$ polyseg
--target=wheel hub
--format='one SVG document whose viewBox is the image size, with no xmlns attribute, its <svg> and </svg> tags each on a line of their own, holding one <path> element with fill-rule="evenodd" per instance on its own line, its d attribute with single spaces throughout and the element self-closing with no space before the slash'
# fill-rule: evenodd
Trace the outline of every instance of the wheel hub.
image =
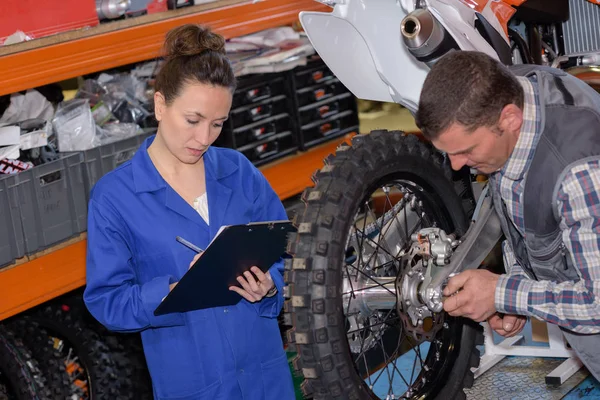
<svg viewBox="0 0 600 400">
<path fill-rule="evenodd" d="M 452 236 L 448 236 L 440 228 L 426 228 L 412 235 L 409 252 L 401 252 L 396 264 L 399 272 L 396 277 L 382 276 L 373 276 L 365 273 L 359 274 L 353 279 L 345 278 L 343 285 L 343 301 L 348 324 L 348 340 L 353 353 L 367 350 L 374 345 L 384 332 L 386 325 L 379 322 L 385 311 L 396 309 L 405 330 L 418 342 L 425 340 L 431 341 L 443 325 L 443 313 L 431 312 L 423 298 L 424 293 L 432 293 L 431 289 L 423 290 L 430 281 L 433 267 L 442 267 L 447 264 L 457 243 Z M 366 330 L 366 335 L 358 336 L 351 333 Z M 391 261 L 386 258 L 377 260 L 380 263 Z M 442 295 L 438 291 L 433 291 L 438 298 Z M 365 251 L 362 257 L 371 257 Z"/>
<path fill-rule="evenodd" d="M 436 267 L 442 267 L 448 263 L 453 252 L 453 248 L 458 244 L 453 237 L 446 235 L 444 231 L 438 228 L 426 228 L 413 235 L 410 249 L 402 260 L 403 269 L 397 280 L 398 306 L 398 313 L 404 324 L 404 328 L 418 341 L 427 340 L 432 340 L 443 324 L 443 313 L 433 313 L 424 300 L 424 293 L 440 296 L 439 291 L 425 288 L 431 280 L 432 269 Z"/>
<path fill-rule="evenodd" d="M 411 334 L 414 339 L 420 342 L 424 340 L 431 340 L 435 335 L 441 326 L 442 322 L 441 314 L 435 314 L 431 312 L 423 302 L 419 293 L 422 284 L 425 279 L 426 268 L 424 268 L 421 259 L 413 267 L 407 266 L 404 274 L 400 275 L 397 280 L 397 290 L 398 298 L 397 303 L 398 313 L 403 323 L 404 328 L 406 332 Z"/>
</svg>

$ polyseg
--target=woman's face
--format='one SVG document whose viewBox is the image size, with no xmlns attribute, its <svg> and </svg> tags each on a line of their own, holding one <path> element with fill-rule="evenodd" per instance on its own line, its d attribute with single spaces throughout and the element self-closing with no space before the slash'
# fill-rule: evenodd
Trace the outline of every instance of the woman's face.
<svg viewBox="0 0 600 400">
<path fill-rule="evenodd" d="M 229 88 L 196 82 L 194 83 L 185 83 L 179 95 L 168 106 L 161 92 L 155 93 L 155 114 L 159 124 L 158 132 L 163 142 L 172 155 L 180 161 L 187 164 L 194 164 L 199 161 L 210 145 L 217 139 L 228 116 L 232 103 L 232 94 Z"/>
</svg>

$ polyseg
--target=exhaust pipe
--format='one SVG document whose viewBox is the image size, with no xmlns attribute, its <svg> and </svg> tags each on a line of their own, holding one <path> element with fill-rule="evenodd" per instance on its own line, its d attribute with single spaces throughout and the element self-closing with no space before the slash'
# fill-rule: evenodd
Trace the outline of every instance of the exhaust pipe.
<svg viewBox="0 0 600 400">
<path fill-rule="evenodd" d="M 449 33 L 429 11 L 424 9 L 417 9 L 406 16 L 401 23 L 401 33 L 403 41 L 409 51 L 416 59 L 425 63 L 431 67 L 437 60 L 450 51 L 459 49 L 458 45 Z"/>
</svg>

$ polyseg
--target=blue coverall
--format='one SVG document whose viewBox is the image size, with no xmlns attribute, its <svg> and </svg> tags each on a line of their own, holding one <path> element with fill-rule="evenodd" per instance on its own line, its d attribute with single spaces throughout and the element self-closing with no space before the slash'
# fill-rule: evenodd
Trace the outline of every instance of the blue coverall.
<svg viewBox="0 0 600 400">
<path fill-rule="evenodd" d="M 89 204 L 87 266 L 87 283 L 84 300 L 91 314 L 110 330 L 124 332 L 141 332 L 147 363 L 152 379 L 155 399 L 200 400 L 291 400 L 295 399 L 291 374 L 283 348 L 277 318 L 283 303 L 283 265 L 277 262 L 269 269 L 279 294 L 252 304 L 244 299 L 234 306 L 155 316 L 153 312 L 169 291 L 169 284 L 178 281 L 187 270 L 195 253 L 175 240 L 178 235 L 202 248 L 206 247 L 222 225 L 287 219 L 285 209 L 263 175 L 241 154 L 230 149 L 210 147 L 204 156 L 210 225 L 164 181 L 150 160 L 147 150 L 153 139 L 153 135 L 145 141 L 134 157 L 100 179 L 93 189 Z"/>
</svg>

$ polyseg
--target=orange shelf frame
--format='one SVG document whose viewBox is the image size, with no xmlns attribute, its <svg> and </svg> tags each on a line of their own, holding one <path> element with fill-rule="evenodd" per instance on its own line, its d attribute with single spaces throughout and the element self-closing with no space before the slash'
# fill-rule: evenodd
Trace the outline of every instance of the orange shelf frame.
<svg viewBox="0 0 600 400">
<path fill-rule="evenodd" d="M 230 1 L 220 1 L 202 6 L 195 6 L 198 11 L 190 13 L 171 11 L 163 13 L 165 18 L 139 25 L 110 31 L 103 25 L 78 32 L 73 35 L 65 35 L 68 39 L 40 47 L 16 52 L 9 46 L 0 50 L 0 95 L 8 94 L 59 81 L 128 64 L 157 58 L 166 32 L 174 27 L 187 23 L 200 23 L 208 25 L 226 38 L 236 37 L 275 27 L 291 24 L 298 20 L 299 11 L 329 11 L 329 8 L 313 0 L 267 0 L 255 3 L 248 1 L 237 3 Z M 41 38 L 42 43 L 46 43 L 52 38 Z M 23 44 L 24 48 L 35 41 Z M 219 8 L 220 4 L 230 4 Z M 177 15 L 169 18 L 168 15 Z"/>
<path fill-rule="evenodd" d="M 70 243 L 64 243 L 42 253 L 37 254 L 28 260 L 21 260 L 15 265 L 4 270 L 0 271 L 0 320 L 10 317 L 49 300 L 85 285 L 86 234 L 78 238 L 72 239 Z M 349 142 L 351 134 L 337 140 L 332 141 L 266 166 L 260 168 L 273 188 L 282 200 L 301 193 L 306 187 L 312 186 L 311 178 L 313 173 L 323 166 L 323 161 L 329 154 L 334 153 L 337 146 L 344 141 Z"/>
</svg>

